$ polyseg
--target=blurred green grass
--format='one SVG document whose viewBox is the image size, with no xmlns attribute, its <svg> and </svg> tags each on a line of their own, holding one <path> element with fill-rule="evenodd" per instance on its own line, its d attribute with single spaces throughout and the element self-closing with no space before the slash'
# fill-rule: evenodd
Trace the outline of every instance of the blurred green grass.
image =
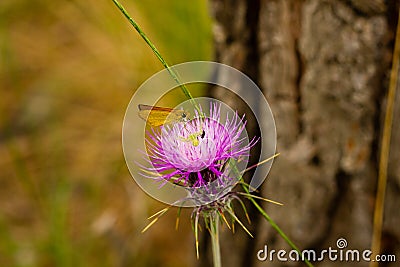
<svg viewBox="0 0 400 267">
<path fill-rule="evenodd" d="M 144 234 L 139 233 L 146 224 L 146 217 L 163 206 L 143 193 L 132 180 L 124 163 L 121 146 L 121 127 L 125 109 L 135 89 L 145 80 L 163 67 L 110 1 L 95 1 L 5 0 L 0 2 L 0 262 L 0 266 L 190 266 L 195 259 L 193 239 L 189 222 L 182 219 L 182 227 L 177 233 L 174 229 L 175 214 L 171 213 Z M 201 0 L 185 1 L 148 0 L 144 1 L 121 1 L 135 18 L 171 64 L 194 60 L 211 60 L 212 54 L 211 27 L 206 2 Z"/>
</svg>

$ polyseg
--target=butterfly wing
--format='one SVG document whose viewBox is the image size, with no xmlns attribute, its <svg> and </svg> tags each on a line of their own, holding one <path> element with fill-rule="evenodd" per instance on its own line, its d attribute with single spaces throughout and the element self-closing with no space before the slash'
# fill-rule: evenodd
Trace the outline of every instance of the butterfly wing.
<svg viewBox="0 0 400 267">
<path fill-rule="evenodd" d="M 181 110 L 174 109 L 161 107 L 150 106 L 148 105 L 140 104 L 138 105 L 139 113 L 139 117 L 148 122 L 151 126 L 158 127 L 165 124 L 173 123 L 178 122 L 183 120 L 187 117 L 187 113 L 185 111 Z"/>
</svg>

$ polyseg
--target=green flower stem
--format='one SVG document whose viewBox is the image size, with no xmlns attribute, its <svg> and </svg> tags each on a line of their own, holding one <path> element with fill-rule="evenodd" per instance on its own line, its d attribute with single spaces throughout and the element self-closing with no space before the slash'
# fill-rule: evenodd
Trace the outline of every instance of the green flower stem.
<svg viewBox="0 0 400 267">
<path fill-rule="evenodd" d="M 217 212 L 215 212 L 211 215 L 210 222 L 210 232 L 212 248 L 214 267 L 221 267 L 221 256 L 220 252 L 219 233 L 219 216 Z"/>
<path fill-rule="evenodd" d="M 192 104 L 197 108 L 197 105 L 193 97 L 185 85 L 181 83 L 177 75 L 170 67 L 166 61 L 155 46 L 141 29 L 139 26 L 128 13 L 122 5 L 116 0 L 112 0 L 114 3 L 123 14 L 128 20 L 130 23 L 149 46 L 153 52 L 162 64 L 167 70 L 171 76 L 176 82 L 176 83 L 180 85 L 182 91 Z"/>
<path fill-rule="evenodd" d="M 303 255 L 302 254 L 300 250 L 289 238 L 283 231 L 275 222 L 263 209 L 257 202 L 253 197 L 249 196 L 248 198 L 261 214 L 269 223 L 278 233 L 291 247 L 299 253 L 299 255 Z M 236 174 L 236 175 L 240 175 L 240 174 L 235 163 L 229 160 L 229 164 L 233 170 Z M 242 185 L 242 187 L 246 193 L 250 195 L 249 189 L 248 188 L 245 184 L 243 180 L 243 177 L 241 177 Z M 304 259 L 304 263 L 305 262 L 307 266 L 312 267 L 314 266 L 307 260 L 309 259 Z"/>
<path fill-rule="evenodd" d="M 299 255 L 302 255 L 302 252 L 300 250 L 289 238 L 275 222 L 262 208 L 255 200 L 254 198 L 250 197 L 249 198 L 249 199 L 252 203 L 262 215 L 269 223 L 278 233 L 289 245 L 299 253 Z M 304 258 L 304 262 L 305 262 L 307 266 L 312 267 L 314 266 L 307 260 L 309 259 Z M 247 187 L 243 185 L 244 186 L 242 186 L 246 193 L 250 194 L 250 193 Z"/>
</svg>

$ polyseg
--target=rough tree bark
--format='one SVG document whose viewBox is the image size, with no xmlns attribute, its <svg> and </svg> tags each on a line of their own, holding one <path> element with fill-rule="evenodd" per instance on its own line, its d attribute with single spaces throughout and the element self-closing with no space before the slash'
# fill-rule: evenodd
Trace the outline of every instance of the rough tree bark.
<svg viewBox="0 0 400 267">
<path fill-rule="evenodd" d="M 336 239 L 343 238 L 347 239 L 349 249 L 369 249 L 371 244 L 372 224 L 377 177 L 378 156 L 385 103 L 398 8 L 398 1 L 370 0 L 246 0 L 211 0 L 210 9 L 214 17 L 214 36 L 216 51 L 216 60 L 241 70 L 252 78 L 260 87 L 269 101 L 275 117 L 278 137 L 277 149 L 282 154 L 275 162 L 262 190 L 264 196 L 285 203 L 283 207 L 264 205 L 267 211 L 300 248 L 321 250 L 329 247 L 336 248 Z M 255 216 L 251 227 L 257 238 L 251 240 L 238 230 L 232 238 L 231 233 L 223 233 L 223 266 L 301 266 L 303 263 L 261 262 L 256 259 L 256 252 L 267 244 L 269 249 L 289 248 L 264 219 Z M 400 95 L 398 91 L 392 142 L 383 234 L 383 252 L 395 254 L 400 258 L 400 214 L 398 210 L 400 202 L 400 107 Z M 221 89 L 215 89 L 211 91 L 215 97 L 230 101 Z M 323 261 L 316 266 L 341 266 L 340 262 Z M 346 262 L 345 266 L 368 266 L 366 262 Z M 206 261 L 199 265 L 209 265 Z M 396 266 L 388 263 L 384 266 Z"/>
</svg>

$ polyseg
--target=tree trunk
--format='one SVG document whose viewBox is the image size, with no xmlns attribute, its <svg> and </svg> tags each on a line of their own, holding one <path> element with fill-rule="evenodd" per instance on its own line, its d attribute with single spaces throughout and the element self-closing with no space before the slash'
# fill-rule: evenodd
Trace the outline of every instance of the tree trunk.
<svg viewBox="0 0 400 267">
<path fill-rule="evenodd" d="M 214 25 L 215 55 L 217 61 L 234 67 L 244 72 L 257 83 L 267 98 L 275 117 L 278 137 L 277 151 L 282 154 L 274 163 L 271 171 L 261 190 L 263 196 L 282 202 L 285 206 L 263 205 L 268 213 L 301 249 L 337 249 L 336 242 L 339 238 L 345 238 L 348 243 L 347 249 L 370 249 L 381 137 L 398 8 L 398 1 L 370 0 L 310 0 L 306 1 L 294 0 L 211 0 L 211 10 L 215 19 Z M 289 249 L 288 245 L 262 217 L 253 215 L 252 230 L 256 239 L 247 238 L 243 231 L 236 231 L 234 237 L 228 230 L 223 233 L 222 256 L 223 266 L 305 266 L 300 262 L 278 262 L 275 256 L 274 262 L 257 260 L 257 251 L 267 245 L 269 250 Z M 400 202 L 400 94 L 398 91 L 395 112 L 384 220 L 382 252 L 400 256 L 400 214 L 398 210 Z M 218 89 L 213 89 L 212 96 L 228 101 L 232 101 Z M 339 266 L 343 263 L 325 260 L 316 266 Z M 368 266 L 367 262 L 345 262 L 345 266 Z M 395 266 L 395 263 L 388 263 L 384 266 Z M 210 263 L 200 262 L 205 266 Z"/>
</svg>

